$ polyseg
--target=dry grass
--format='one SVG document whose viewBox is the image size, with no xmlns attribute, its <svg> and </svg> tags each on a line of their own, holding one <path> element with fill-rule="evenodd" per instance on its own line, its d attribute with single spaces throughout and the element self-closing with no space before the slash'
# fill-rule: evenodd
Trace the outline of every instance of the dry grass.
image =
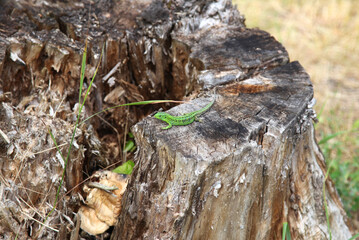
<svg viewBox="0 0 359 240">
<path fill-rule="evenodd" d="M 320 132 L 328 133 L 351 129 L 354 123 L 359 117 L 359 70 L 358 66 L 359 60 L 359 1 L 353 0 L 332 0 L 328 1 L 320 0 L 301 1 L 279 0 L 255 1 L 247 0 L 233 1 L 246 17 L 247 27 L 258 27 L 269 32 L 279 40 L 287 49 L 292 60 L 299 60 L 310 75 L 314 86 L 315 96 L 318 101 L 316 108 L 318 113 L 324 105 L 324 110 L 321 116 L 323 123 L 318 126 Z M 356 146 L 347 146 L 348 154 L 353 151 Z M 334 122 L 330 125 L 324 121 L 337 117 Z M 335 115 L 331 114 L 334 110 Z"/>
<path fill-rule="evenodd" d="M 268 0 L 264 1 L 256 0 L 233 0 L 241 13 L 245 15 L 247 27 L 257 27 L 267 31 L 283 44 L 288 51 L 292 61 L 297 60 L 302 64 L 311 77 L 314 86 L 315 96 L 317 100 L 316 111 L 320 114 L 319 123 L 316 127 L 318 141 L 326 136 L 343 131 L 345 134 L 341 134 L 327 142 L 325 146 L 321 145 L 321 148 L 327 150 L 327 161 L 336 161 L 339 166 L 344 163 L 349 164 L 347 172 L 341 173 L 338 167 L 336 175 L 349 174 L 343 181 L 359 181 L 358 176 L 353 180 L 358 173 L 359 147 L 359 134 L 358 130 L 359 124 L 359 0 L 309 0 L 305 1 L 283 0 Z M 347 203 L 347 209 L 353 217 L 359 219 L 359 213 L 351 210 Z M 336 183 L 337 187 L 349 185 Z M 341 192 L 348 189 L 337 189 Z M 359 188 L 355 195 L 359 196 Z"/>
<path fill-rule="evenodd" d="M 285 46 L 290 54 L 291 60 L 298 60 L 304 67 L 310 75 L 314 84 L 315 92 L 315 96 L 318 101 L 317 110 L 326 102 L 326 112 L 338 107 L 338 111 L 343 110 L 346 116 L 338 130 L 349 129 L 359 116 L 359 114 L 348 113 L 348 110 L 359 110 L 359 101 L 353 101 L 359 99 L 359 74 L 358 70 L 359 56 L 359 1 L 353 0 L 331 0 L 327 1 L 321 0 L 298 1 L 282 0 L 253 1 L 249 0 L 233 1 L 245 16 L 248 27 L 258 27 L 269 32 Z"/>
</svg>

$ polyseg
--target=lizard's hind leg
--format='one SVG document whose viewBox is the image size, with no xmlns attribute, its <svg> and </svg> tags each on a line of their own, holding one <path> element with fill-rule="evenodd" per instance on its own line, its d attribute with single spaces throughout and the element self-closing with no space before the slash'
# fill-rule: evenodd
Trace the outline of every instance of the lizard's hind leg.
<svg viewBox="0 0 359 240">
<path fill-rule="evenodd" d="M 199 117 L 195 117 L 195 121 L 203 123 L 202 122 L 202 121 Z"/>
<path fill-rule="evenodd" d="M 171 123 L 167 123 L 169 124 L 165 127 L 162 127 L 162 129 L 165 129 L 163 130 L 168 129 L 172 127 L 172 124 Z"/>
</svg>

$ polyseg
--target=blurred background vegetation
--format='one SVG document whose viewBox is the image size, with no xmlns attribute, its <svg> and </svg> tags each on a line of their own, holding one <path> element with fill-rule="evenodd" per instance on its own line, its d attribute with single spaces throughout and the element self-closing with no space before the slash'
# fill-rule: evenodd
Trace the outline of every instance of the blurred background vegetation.
<svg viewBox="0 0 359 240">
<path fill-rule="evenodd" d="M 247 28 L 259 28 L 272 34 L 278 41 L 282 43 L 289 53 L 291 61 L 298 60 L 310 75 L 314 86 L 314 93 L 317 103 L 315 107 L 319 121 L 316 125 L 316 137 L 330 170 L 330 176 L 334 181 L 348 215 L 357 231 L 359 230 L 359 0 L 249 0 L 232 0 L 246 20 Z"/>
</svg>

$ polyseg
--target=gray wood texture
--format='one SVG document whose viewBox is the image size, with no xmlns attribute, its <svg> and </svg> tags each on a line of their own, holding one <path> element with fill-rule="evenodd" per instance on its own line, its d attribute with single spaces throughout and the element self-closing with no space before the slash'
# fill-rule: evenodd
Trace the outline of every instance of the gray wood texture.
<svg viewBox="0 0 359 240">
<path fill-rule="evenodd" d="M 84 194 L 78 186 L 84 177 L 101 168 L 123 160 L 122 146 L 129 127 L 134 134 L 138 150 L 134 159 L 136 164 L 122 202 L 122 211 L 112 232 L 104 233 L 101 237 L 115 239 L 281 239 L 282 224 L 288 221 L 293 239 L 329 239 L 324 207 L 322 188 L 325 183 L 333 239 L 347 239 L 351 236 L 349 223 L 333 183 L 329 178 L 324 184 L 326 165 L 314 136 L 313 88 L 309 76 L 298 62 L 291 62 L 285 48 L 268 33 L 263 30 L 246 28 L 244 18 L 229 1 L 156 1 L 152 0 L 130 1 L 102 1 L 2 1 L 0 12 L 0 116 L 1 142 L 0 229 L 5 237 L 14 238 L 18 231 L 20 238 L 52 239 L 79 238 L 79 231 L 72 222 Z M 42 221 L 51 208 L 63 168 L 47 132 L 46 126 L 56 131 L 56 139 L 61 143 L 68 141 L 75 121 L 82 53 L 87 35 L 89 39 L 86 79 L 89 84 L 104 45 L 103 60 L 84 113 L 88 116 L 104 108 L 127 102 L 155 99 L 173 99 L 190 101 L 168 110 L 174 115 L 187 113 L 201 108 L 214 98 L 215 102 L 211 109 L 200 117 L 201 121 L 187 126 L 175 126 L 168 130 L 162 130 L 164 123 L 150 116 L 159 106 L 148 106 L 117 109 L 108 112 L 80 127 L 76 136 L 76 144 L 66 175 L 66 183 L 61 190 L 62 194 L 75 187 L 58 205 L 58 209 L 46 224 L 58 230 L 43 228 L 34 220 Z M 33 155 L 43 149 L 49 149 L 45 154 Z M 163 108 L 168 109 L 174 106 L 163 104 Z"/>
</svg>

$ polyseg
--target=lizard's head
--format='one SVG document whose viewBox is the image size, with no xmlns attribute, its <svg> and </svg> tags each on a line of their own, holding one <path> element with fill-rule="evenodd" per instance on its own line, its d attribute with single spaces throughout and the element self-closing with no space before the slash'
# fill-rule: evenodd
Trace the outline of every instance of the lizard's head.
<svg viewBox="0 0 359 240">
<path fill-rule="evenodd" d="M 160 120 L 165 120 L 166 119 L 168 114 L 164 112 L 159 112 L 155 114 L 154 117 Z"/>
</svg>

